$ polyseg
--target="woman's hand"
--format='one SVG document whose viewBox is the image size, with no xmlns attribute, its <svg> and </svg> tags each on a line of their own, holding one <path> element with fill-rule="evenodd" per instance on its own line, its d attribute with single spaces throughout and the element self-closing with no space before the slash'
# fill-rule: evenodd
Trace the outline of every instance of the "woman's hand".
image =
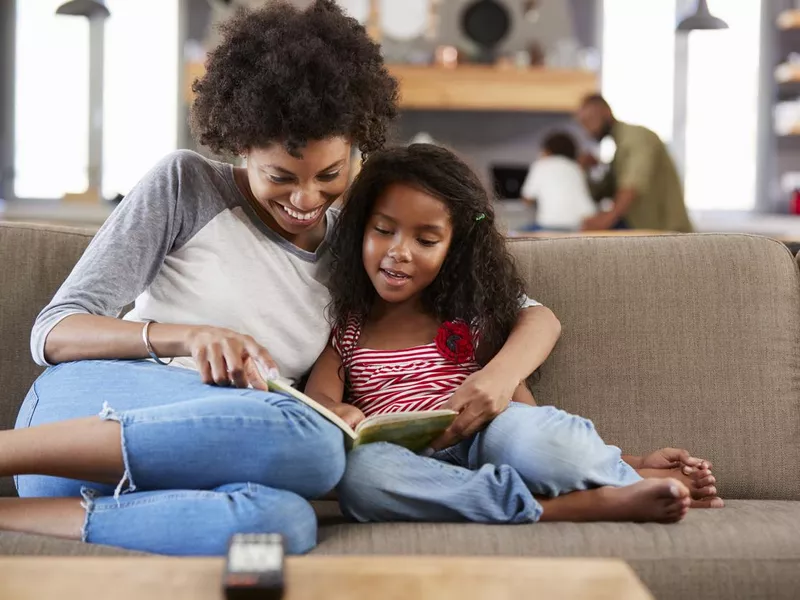
<svg viewBox="0 0 800 600">
<path fill-rule="evenodd" d="M 508 407 L 517 385 L 513 380 L 487 367 L 467 377 L 447 403 L 441 408 L 454 410 L 460 413 L 451 425 L 431 446 L 436 451 L 453 445 L 473 435 Z"/>
<path fill-rule="evenodd" d="M 339 402 L 330 407 L 333 412 L 348 424 L 351 428 L 356 429 L 354 428 L 366 418 L 362 411 L 353 405 L 343 403 Z"/>
<path fill-rule="evenodd" d="M 188 353 L 195 361 L 203 383 L 222 386 L 233 385 L 242 389 L 251 384 L 259 389 L 264 386 L 263 378 L 276 377 L 278 372 L 276 364 L 267 350 L 258 344 L 251 336 L 241 334 L 225 328 L 205 326 L 190 329 L 185 341 Z"/>
</svg>

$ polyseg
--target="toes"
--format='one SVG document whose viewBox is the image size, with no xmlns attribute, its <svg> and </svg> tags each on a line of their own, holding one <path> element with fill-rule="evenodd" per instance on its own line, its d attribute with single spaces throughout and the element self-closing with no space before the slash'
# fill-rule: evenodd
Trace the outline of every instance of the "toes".
<svg viewBox="0 0 800 600">
<path fill-rule="evenodd" d="M 708 487 L 694 489 L 693 487 L 691 495 L 693 499 L 703 499 L 711 497 L 715 497 L 717 494 L 717 488 L 713 486 L 706 486 Z"/>
<path fill-rule="evenodd" d="M 692 477 L 692 485 L 697 488 L 710 486 L 716 483 L 716 479 L 713 475 L 709 475 L 705 477 L 696 478 Z"/>
<path fill-rule="evenodd" d="M 702 509 L 711 508 L 724 508 L 724 502 L 721 498 L 715 497 L 710 498 L 705 498 L 698 500 L 694 500 L 691 505 L 692 508 L 698 508 Z"/>
<path fill-rule="evenodd" d="M 702 477 L 707 476 L 711 474 L 711 469 L 712 465 L 706 461 L 703 461 L 697 465 L 684 465 L 681 469 L 682 473 L 686 475 L 690 475 L 693 477 Z"/>
<path fill-rule="evenodd" d="M 702 464 L 703 460 L 699 458 L 691 456 L 686 451 L 682 451 L 682 456 L 678 459 L 686 465 L 692 467 L 696 467 Z"/>
<path fill-rule="evenodd" d="M 708 477 L 713 475 L 711 471 L 707 470 L 694 469 L 692 472 L 688 474 L 693 479 L 700 479 Z"/>
<path fill-rule="evenodd" d="M 690 492 L 688 488 L 681 482 L 676 479 L 669 478 L 664 480 L 669 483 L 669 491 L 671 495 L 675 498 L 685 498 L 690 496 Z"/>
</svg>

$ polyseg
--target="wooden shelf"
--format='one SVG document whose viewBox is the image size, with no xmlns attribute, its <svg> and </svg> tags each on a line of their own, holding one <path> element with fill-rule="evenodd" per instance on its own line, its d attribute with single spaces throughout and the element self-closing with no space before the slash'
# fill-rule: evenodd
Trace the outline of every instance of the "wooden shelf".
<svg viewBox="0 0 800 600">
<path fill-rule="evenodd" d="M 570 112 L 576 109 L 585 96 L 600 89 L 597 74 L 588 71 L 535 68 L 518 69 L 475 66 L 462 66 L 450 69 L 433 67 L 398 65 L 389 65 L 389 71 L 400 81 L 400 105 L 402 109 L 419 110 L 521 111 L 536 112 Z M 193 98 L 191 88 L 193 81 L 204 74 L 204 66 L 198 62 L 186 66 L 184 95 L 187 102 L 191 102 Z"/>
<path fill-rule="evenodd" d="M 587 71 L 534 68 L 521 69 L 472 66 L 461 66 L 454 68 L 444 68 L 398 65 L 390 65 L 389 70 L 400 82 L 400 105 L 402 109 L 420 110 L 524 111 L 533 112 L 570 112 L 576 109 L 585 95 L 598 91 L 599 84 L 597 74 Z"/>
<path fill-rule="evenodd" d="M 785 30 L 800 29 L 800 9 L 796 9 L 794 10 L 788 10 L 781 13 L 778 18 L 777 23 L 779 29 Z"/>
</svg>

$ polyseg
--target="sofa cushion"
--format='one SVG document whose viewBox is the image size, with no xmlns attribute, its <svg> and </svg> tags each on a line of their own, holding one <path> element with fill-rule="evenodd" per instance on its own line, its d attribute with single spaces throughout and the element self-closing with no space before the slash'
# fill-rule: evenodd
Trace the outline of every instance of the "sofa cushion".
<svg viewBox="0 0 800 600">
<path fill-rule="evenodd" d="M 50 300 L 81 255 L 91 239 L 92 232 L 62 227 L 1 223 L 0 228 L 0 254 L 2 261 L 0 272 L 0 339 L 3 345 L 0 359 L 0 430 L 14 427 L 18 410 L 32 382 L 41 370 L 31 360 L 29 340 L 32 325 L 37 315 Z M 11 480 L 0 478 L 0 497 L 14 492 Z"/>
<path fill-rule="evenodd" d="M 541 523 L 530 525 L 428 524 L 330 524 L 322 527 L 317 554 L 394 554 L 618 557 L 627 561 L 658 598 L 795 598 L 800 585 L 800 502 L 731 500 L 723 510 L 692 510 L 684 521 L 675 525 L 615 523 Z"/>
<path fill-rule="evenodd" d="M 715 463 L 721 495 L 734 498 L 800 499 L 800 477 L 796 476 L 800 458 L 800 276 L 796 263 L 784 245 L 762 237 L 733 234 L 510 241 L 510 248 L 529 287 L 529 294 L 554 310 L 563 324 L 562 336 L 533 390 L 537 400 L 594 419 L 601 436 L 632 454 L 666 446 L 680 446 Z"/>
</svg>

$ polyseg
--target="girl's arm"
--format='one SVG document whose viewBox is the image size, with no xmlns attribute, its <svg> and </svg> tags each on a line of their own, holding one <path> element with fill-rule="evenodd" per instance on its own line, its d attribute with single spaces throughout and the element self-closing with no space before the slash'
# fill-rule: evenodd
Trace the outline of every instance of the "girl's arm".
<svg viewBox="0 0 800 600">
<path fill-rule="evenodd" d="M 327 408 L 331 409 L 343 402 L 344 384 L 341 377 L 342 365 L 341 358 L 332 345 L 328 344 L 315 363 L 309 376 L 304 393 Z"/>
<path fill-rule="evenodd" d="M 341 357 L 331 344 L 329 343 L 314 365 L 305 388 L 304 393 L 345 420 L 351 427 L 355 427 L 364 417 L 363 413 L 355 407 L 344 403 L 344 382 L 342 378 L 343 370 Z"/>
</svg>

